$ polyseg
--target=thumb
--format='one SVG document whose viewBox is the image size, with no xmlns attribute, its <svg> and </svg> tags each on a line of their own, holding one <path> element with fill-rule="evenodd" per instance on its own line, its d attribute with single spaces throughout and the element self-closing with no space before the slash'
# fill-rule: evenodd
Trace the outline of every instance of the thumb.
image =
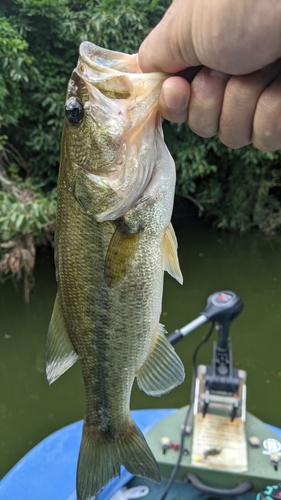
<svg viewBox="0 0 281 500">
<path fill-rule="evenodd" d="M 169 8 L 160 22 L 142 43 L 139 49 L 138 60 L 140 67 L 143 72 L 163 71 L 163 72 L 172 73 L 178 72 L 188 67 L 200 64 L 200 62 L 196 56 L 193 46 L 191 33 L 192 33 L 191 25 L 193 0 L 174 0 L 172 4 Z M 180 48 L 184 47 L 184 55 Z M 184 34 L 184 42 L 182 39 Z"/>
</svg>

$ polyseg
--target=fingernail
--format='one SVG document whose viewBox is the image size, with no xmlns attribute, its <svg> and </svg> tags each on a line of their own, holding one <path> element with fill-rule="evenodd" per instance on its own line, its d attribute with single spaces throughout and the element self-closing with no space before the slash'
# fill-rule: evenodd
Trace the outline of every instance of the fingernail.
<svg viewBox="0 0 281 500">
<path fill-rule="evenodd" d="M 186 95 L 181 93 L 175 92 L 175 90 L 166 86 L 162 88 L 164 89 L 163 96 L 164 100 L 167 107 L 174 110 L 178 110 L 187 108 L 188 100 L 187 96 Z"/>
</svg>

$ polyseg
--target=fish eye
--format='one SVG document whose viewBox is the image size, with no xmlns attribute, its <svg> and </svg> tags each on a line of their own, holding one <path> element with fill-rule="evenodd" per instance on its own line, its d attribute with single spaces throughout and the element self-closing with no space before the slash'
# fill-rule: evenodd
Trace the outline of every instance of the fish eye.
<svg viewBox="0 0 281 500">
<path fill-rule="evenodd" d="M 81 123 L 82 120 L 84 115 L 84 110 L 82 105 L 78 99 L 74 97 L 70 97 L 67 101 L 66 103 L 65 110 L 65 115 L 67 119 L 72 125 L 76 125 L 80 123 Z"/>
</svg>

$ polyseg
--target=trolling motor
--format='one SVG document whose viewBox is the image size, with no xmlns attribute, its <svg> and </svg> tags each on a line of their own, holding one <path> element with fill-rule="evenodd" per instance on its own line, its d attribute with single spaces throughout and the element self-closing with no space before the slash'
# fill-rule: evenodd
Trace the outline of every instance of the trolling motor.
<svg viewBox="0 0 281 500">
<path fill-rule="evenodd" d="M 209 296 L 205 308 L 196 319 L 184 327 L 172 333 L 168 338 L 173 345 L 196 328 L 209 321 L 215 323 L 218 334 L 218 339 L 213 345 L 213 357 L 211 365 L 198 365 L 197 370 L 197 375 L 195 383 L 195 388 L 192 392 L 193 420 L 191 463 L 195 468 L 208 468 L 212 470 L 218 470 L 244 472 L 248 469 L 247 446 L 245 431 L 246 409 L 246 371 L 233 368 L 231 344 L 229 340 L 229 330 L 232 320 L 243 310 L 243 303 L 240 297 L 232 291 L 219 291 Z M 249 484 L 243 483 L 243 487 L 249 488 Z"/>
<path fill-rule="evenodd" d="M 192 357 L 192 381 L 190 395 L 190 403 L 186 410 L 186 416 L 181 429 L 181 442 L 179 450 L 179 456 L 165 490 L 160 500 L 164 500 L 180 468 L 188 468 L 184 479 L 200 491 L 220 498 L 237 497 L 246 493 L 253 488 L 261 488 L 257 483 L 262 477 L 263 488 L 266 476 L 269 482 L 275 482 L 275 474 L 281 461 L 281 443 L 274 437 L 268 437 L 269 430 L 263 431 L 265 426 L 250 414 L 247 415 L 247 433 L 246 429 L 246 371 L 233 368 L 231 344 L 229 340 L 229 329 L 232 321 L 243 309 L 242 299 L 232 291 L 219 291 L 209 296 L 205 308 L 196 319 L 179 330 L 175 331 L 167 337 L 173 345 L 199 326 L 210 321 L 215 324 L 218 332 L 218 339 L 213 345 L 213 356 L 211 365 L 199 365 L 196 372 L 196 356 L 201 345 L 209 339 L 212 332 L 213 326 L 203 341 L 198 344 Z M 256 496 L 256 500 L 265 500 L 281 498 L 281 483 L 274 486 L 268 486 Z M 223 472 L 219 477 L 222 487 L 218 486 L 215 474 Z M 268 462 L 263 464 L 261 458 L 264 454 Z M 170 438 L 161 438 L 160 442 L 163 451 L 163 441 Z M 258 434 L 250 435 L 255 428 Z M 263 438 L 263 450 L 259 449 Z M 239 483 L 233 487 L 236 477 Z M 167 458 L 162 465 L 167 467 Z M 272 465 L 275 471 L 272 475 Z"/>
<path fill-rule="evenodd" d="M 226 409 L 229 413 L 232 422 L 239 413 L 241 416 L 242 410 L 241 402 L 245 399 L 243 393 L 245 390 L 245 383 L 246 375 L 244 371 L 233 368 L 232 353 L 232 348 L 228 338 L 230 325 L 233 320 L 243 309 L 243 303 L 240 297 L 232 291 L 220 291 L 214 293 L 208 297 L 205 308 L 196 319 L 179 330 L 175 331 L 168 336 L 169 340 L 173 345 L 199 326 L 209 321 L 216 322 L 216 328 L 218 331 L 218 341 L 213 343 L 213 357 L 211 365 L 204 366 L 199 365 L 194 404 L 194 413 L 201 411 L 204 418 L 210 408 L 220 412 Z"/>
</svg>

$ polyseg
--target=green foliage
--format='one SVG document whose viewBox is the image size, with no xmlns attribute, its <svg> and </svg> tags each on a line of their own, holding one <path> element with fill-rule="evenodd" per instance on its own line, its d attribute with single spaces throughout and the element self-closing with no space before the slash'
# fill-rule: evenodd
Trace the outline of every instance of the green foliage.
<svg viewBox="0 0 281 500">
<path fill-rule="evenodd" d="M 28 83 L 29 77 L 29 70 L 31 63 L 31 59 L 27 53 L 28 44 L 21 35 L 12 25 L 7 18 L 0 15 L 0 31 L 1 35 L 0 52 L 0 65 L 1 69 L 0 74 L 0 126 L 5 127 L 16 126 L 21 113 L 22 101 L 22 94 L 20 88 L 21 83 L 23 87 Z"/>
<path fill-rule="evenodd" d="M 165 138 L 171 153 L 176 162 L 177 172 L 177 187 L 178 193 L 183 194 L 195 193 L 197 186 L 196 181 L 205 177 L 217 171 L 217 165 L 211 162 L 208 153 L 208 140 L 203 139 L 188 131 L 186 125 L 177 125 L 165 122 L 164 125 Z"/>
<path fill-rule="evenodd" d="M 225 147 L 217 137 L 209 139 L 202 139 L 188 130 L 186 126 L 173 125 L 165 123 L 165 134 L 169 148 L 176 162 L 177 170 L 177 189 L 178 193 L 192 198 L 206 213 L 216 227 L 229 230 L 244 232 L 256 227 L 266 232 L 276 230 L 281 224 L 281 208 L 280 204 L 281 194 L 281 151 L 271 152 L 262 152 L 250 146 L 235 150 Z"/>
<path fill-rule="evenodd" d="M 18 167 L 15 163 L 11 163 L 9 168 L 10 178 L 0 175 L 1 182 L 5 190 L 0 191 L 0 278 L 10 275 L 17 279 L 23 278 L 24 292 L 24 300 L 29 303 L 29 295 L 34 286 L 34 282 L 33 271 L 35 263 L 35 247 L 40 244 L 52 243 L 55 223 L 56 203 L 56 195 L 55 190 L 47 196 L 38 186 L 37 178 L 28 178 L 23 182 L 18 175 Z"/>
<path fill-rule="evenodd" d="M 34 185 L 34 180 L 28 179 L 26 182 L 18 183 L 16 188 L 14 184 L 9 191 L 0 191 L 0 230 L 1 242 L 7 242 L 11 240 L 16 240 L 23 235 L 31 234 L 38 242 L 45 243 L 48 234 L 53 233 L 55 220 L 56 208 L 56 193 L 54 191 L 46 196 L 38 187 Z"/>
</svg>

